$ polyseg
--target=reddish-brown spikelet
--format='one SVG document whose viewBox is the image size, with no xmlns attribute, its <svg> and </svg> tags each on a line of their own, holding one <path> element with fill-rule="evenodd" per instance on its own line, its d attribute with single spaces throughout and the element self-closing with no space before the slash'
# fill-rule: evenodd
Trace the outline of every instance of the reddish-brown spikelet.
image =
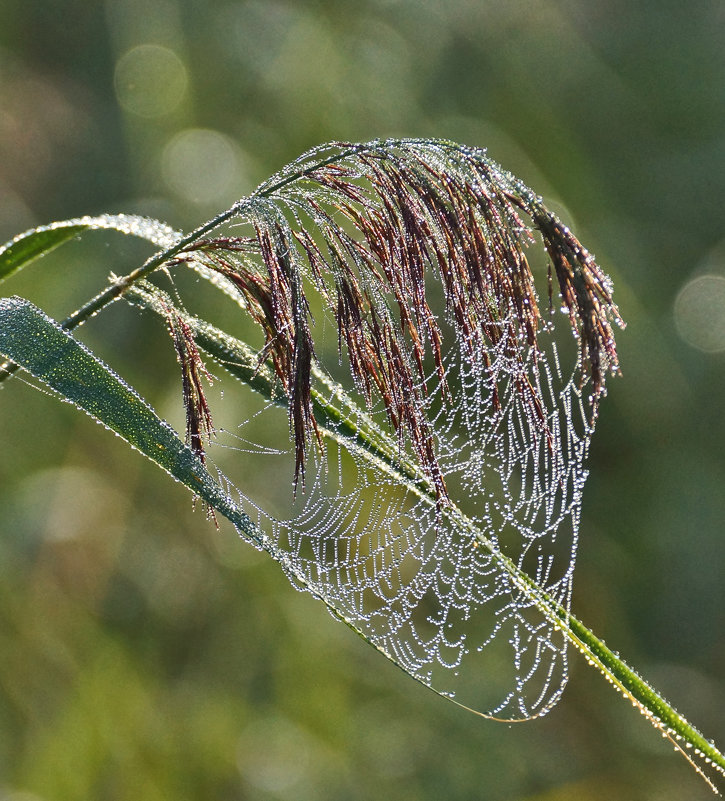
<svg viewBox="0 0 725 801">
<path fill-rule="evenodd" d="M 512 384 L 546 434 L 546 414 L 537 391 L 524 374 L 528 348 L 536 349 L 541 321 L 534 280 L 523 249 L 533 241 L 531 227 L 540 229 L 572 327 L 580 336 L 580 369 L 592 379 L 594 405 L 602 391 L 606 372 L 618 366 L 610 317 L 621 324 L 605 275 L 572 234 L 545 209 L 539 198 L 480 153 L 442 142 L 408 141 L 362 146 L 338 145 L 345 158 L 328 158 L 278 182 L 278 189 L 256 202 L 254 194 L 245 205 L 256 236 L 249 238 L 222 238 L 200 242 L 182 258 L 198 258 L 233 281 L 266 339 L 260 359 L 269 357 L 288 396 L 291 428 L 295 444 L 295 481 L 303 480 L 307 447 L 313 431 L 321 446 L 310 395 L 311 367 L 315 358 L 307 291 L 314 286 L 336 321 L 340 353 L 346 351 L 352 378 L 369 404 L 378 395 L 403 449 L 406 436 L 440 503 L 448 497 L 437 457 L 433 432 L 426 415 L 427 357 L 431 358 L 437 375 L 436 392 L 448 393 L 440 327 L 428 303 L 428 274 L 438 275 L 450 318 L 463 345 L 493 371 L 490 354 L 495 350 L 522 366 Z M 494 409 L 500 405 L 496 373 L 490 395 Z"/>
<path fill-rule="evenodd" d="M 200 354 L 192 331 L 187 323 L 170 304 L 165 303 L 159 295 L 160 301 L 165 308 L 167 324 L 181 369 L 183 400 L 186 416 L 186 442 L 203 463 L 206 463 L 205 443 L 209 441 L 215 432 L 211 411 L 204 391 L 203 380 L 211 385 L 212 377 L 206 368 Z M 211 506 L 204 504 L 208 518 L 218 525 L 215 511 Z"/>
<path fill-rule="evenodd" d="M 205 462 L 205 440 L 207 441 L 214 435 L 214 426 L 210 408 L 203 387 L 202 377 L 211 385 L 212 379 L 204 364 L 195 341 L 193 333 L 186 322 L 169 307 L 167 314 L 167 322 L 181 369 L 184 407 L 186 412 L 186 439 L 193 452 Z"/>
<path fill-rule="evenodd" d="M 613 329 L 608 315 L 621 325 L 621 319 L 612 298 L 609 281 L 593 258 L 570 231 L 550 214 L 537 214 L 534 220 L 541 233 L 558 281 L 563 303 L 568 312 L 571 326 L 580 337 L 580 357 L 582 373 L 588 364 L 595 397 L 601 394 L 607 372 L 618 369 L 618 359 Z"/>
</svg>

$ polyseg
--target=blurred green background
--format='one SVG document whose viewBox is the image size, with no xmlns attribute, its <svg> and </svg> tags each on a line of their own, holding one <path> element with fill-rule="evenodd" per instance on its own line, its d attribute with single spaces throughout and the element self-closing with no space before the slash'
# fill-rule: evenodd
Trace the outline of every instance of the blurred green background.
<svg viewBox="0 0 725 801">
<path fill-rule="evenodd" d="M 725 744 L 725 138 L 725 6 L 721 0 L 635 3 L 618 0 L 342 0 L 338 2 L 146 0 L 3 0 L 0 6 L 0 241 L 34 225 L 87 213 L 143 211 L 187 230 L 213 215 L 308 147 L 332 139 L 363 140 L 380 136 L 440 136 L 483 147 L 558 208 L 612 276 L 627 329 L 619 336 L 623 377 L 611 381 L 591 453 L 573 610 L 721 747 Z M 562 703 L 543 720 L 511 726 L 479 720 L 419 687 L 335 621 L 312 598 L 291 590 L 277 566 L 245 545 L 226 526 L 217 534 L 181 487 L 85 417 L 14 380 L 0 390 L 0 800 L 5 801 L 146 800 L 469 799 L 548 801 L 708 799 L 712 793 L 641 717 L 576 656 Z M 148 253 L 138 245 L 101 233 L 35 264 L 5 286 L 61 318 L 102 286 L 109 271 L 126 272 Z M 84 328 L 80 335 L 171 419 L 180 421 L 175 360 L 159 326 L 118 306 Z"/>
</svg>

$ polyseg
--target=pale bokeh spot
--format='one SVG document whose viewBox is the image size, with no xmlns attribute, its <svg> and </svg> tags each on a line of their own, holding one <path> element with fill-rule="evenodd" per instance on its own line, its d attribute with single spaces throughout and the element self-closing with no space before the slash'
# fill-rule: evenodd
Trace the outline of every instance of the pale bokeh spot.
<svg viewBox="0 0 725 801">
<path fill-rule="evenodd" d="M 244 184 L 239 150 L 230 138 L 218 131 L 207 129 L 187 129 L 175 135 L 166 145 L 162 154 L 162 174 L 168 186 L 178 195 L 186 200 L 199 205 L 221 204 L 235 201 L 243 192 Z"/>
<path fill-rule="evenodd" d="M 690 345 L 705 352 L 713 353 L 725 350 L 725 277 L 717 275 L 701 275 L 686 283 L 677 296 L 674 307 L 675 321 L 680 336 Z"/>
<path fill-rule="evenodd" d="M 116 94 L 120 105 L 127 111 L 145 118 L 154 118 L 163 116 L 175 110 L 181 102 L 186 92 L 188 81 L 187 70 L 180 58 L 170 49 L 159 45 L 145 44 L 133 48 L 120 57 L 116 65 L 114 78 Z"/>
</svg>

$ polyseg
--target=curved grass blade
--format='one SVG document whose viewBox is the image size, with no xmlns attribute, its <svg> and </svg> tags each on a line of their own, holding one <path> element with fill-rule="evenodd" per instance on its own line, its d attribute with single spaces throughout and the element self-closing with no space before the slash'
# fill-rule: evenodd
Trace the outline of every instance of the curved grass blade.
<svg viewBox="0 0 725 801">
<path fill-rule="evenodd" d="M 133 235 L 147 240 L 160 247 L 169 248 L 180 238 L 180 234 L 160 221 L 134 215 L 119 214 L 115 215 L 85 216 L 27 230 L 0 247 L 0 281 L 4 280 L 36 259 L 45 255 L 64 243 L 89 230 L 112 229 L 124 234 Z"/>
<path fill-rule="evenodd" d="M 0 353 L 5 355 L 57 393 L 123 439 L 230 521 L 245 539 L 268 553 L 288 570 L 293 569 L 282 554 L 275 550 L 268 538 L 238 506 L 228 488 L 214 478 L 202 461 L 178 436 L 172 427 L 160 418 L 146 401 L 109 367 L 51 318 L 27 300 L 19 297 L 0 298 Z M 315 597 L 327 603 L 301 574 L 294 578 Z M 328 603 L 331 613 L 366 639 L 365 635 Z M 263 380 L 255 387 L 259 392 L 265 385 Z"/>
<path fill-rule="evenodd" d="M 27 230 L 0 247 L 0 283 L 37 259 L 51 252 L 61 245 L 77 237 L 88 230 L 111 230 L 145 239 L 160 248 L 171 248 L 183 235 L 158 220 L 134 215 L 120 214 L 112 215 L 86 216 L 57 222 Z M 0 364 L 0 381 L 7 379 L 18 367 L 11 361 Z M 63 325 L 67 328 L 74 327 Z"/>
<path fill-rule="evenodd" d="M 232 522 L 244 536 L 279 560 L 280 556 L 270 548 L 265 536 L 239 507 L 230 494 L 213 478 L 199 458 L 132 388 L 54 321 L 28 301 L 20 298 L 0 299 L 0 350 L 59 394 L 121 437 Z M 519 587 L 538 596 L 539 607 L 556 621 L 575 647 L 659 729 L 663 732 L 715 789 L 693 757 L 698 757 L 721 772 L 725 769 L 725 757 L 579 621 L 540 592 L 527 576 L 518 576 Z M 228 363 L 233 356 L 240 366 L 235 375 L 246 382 L 259 373 L 250 359 L 251 351 L 232 338 L 208 325 L 198 325 L 200 340 L 209 352 Z M 332 420 L 340 411 L 318 398 L 317 410 L 322 422 L 325 416 Z M 272 392 L 272 374 L 262 377 L 254 387 L 257 391 Z M 331 612 L 366 639 L 365 635 L 332 607 Z M 326 599 L 307 585 L 310 592 L 328 605 Z M 363 441 L 370 437 L 361 429 L 356 435 Z M 305 586 L 304 576 L 296 576 L 299 582 Z M 693 749 L 689 754 L 681 745 Z M 144 299 L 137 293 L 135 301 Z"/>
<path fill-rule="evenodd" d="M 254 193 L 191 234 L 180 238 L 163 252 L 156 255 L 140 268 L 121 279 L 115 280 L 112 285 L 64 322 L 61 327 L 69 330 L 129 290 L 134 283 L 157 268 L 197 240 L 204 233 L 236 215 L 247 216 L 244 212 L 252 212 L 251 217 L 259 223 L 267 224 L 268 205 L 257 203 L 261 199 L 274 197 L 278 192 L 292 192 L 285 200 L 294 204 L 301 198 L 296 183 L 301 178 L 326 181 L 331 192 L 344 189 L 355 202 L 357 198 L 357 190 L 353 184 L 340 184 L 336 163 L 351 156 L 363 158 L 368 166 L 381 165 L 390 155 L 390 148 L 417 149 L 454 149 L 468 159 L 467 151 L 452 143 L 439 142 L 435 143 L 419 140 L 395 141 L 368 143 L 364 145 L 344 145 L 331 154 L 323 148 L 313 151 L 260 187 Z M 512 583 L 516 590 L 532 599 L 532 603 L 555 625 L 561 629 L 569 641 L 616 686 L 682 751 L 677 741 L 681 737 L 687 746 L 694 749 L 693 753 L 720 769 L 724 766 L 722 756 L 694 730 L 595 637 L 568 613 L 567 608 L 551 597 L 512 562 L 508 567 L 512 569 Z M 485 170 L 493 169 L 492 176 L 499 187 L 495 197 L 509 201 L 519 208 L 525 210 L 541 233 L 555 269 L 565 302 L 569 309 L 573 328 L 577 326 L 577 309 L 585 311 L 592 298 L 591 287 L 585 280 L 593 264 L 577 243 L 540 204 L 539 199 L 509 175 L 501 172 L 485 160 Z M 340 426 L 339 414 L 345 412 L 329 400 L 332 396 L 328 392 L 311 397 L 315 417 L 323 428 L 326 420 L 330 422 L 330 430 L 368 451 L 372 458 L 380 460 L 381 454 L 386 455 L 385 434 L 365 425 L 364 413 L 355 416 L 349 431 Z M 602 345 L 609 347 L 609 340 L 596 325 L 589 325 L 591 315 L 585 314 L 582 319 L 583 348 L 579 355 L 590 363 L 595 391 L 602 373 L 598 355 Z M 407 181 L 411 173 L 389 174 L 386 167 L 375 167 L 376 180 L 385 185 L 387 193 L 398 188 L 400 174 Z M 299 583 L 330 606 L 332 611 L 365 638 L 365 634 L 336 610 L 323 595 L 302 576 L 294 576 Z M 14 271 L 14 260 L 22 265 L 34 258 L 32 246 L 24 250 L 26 243 L 11 250 L 9 270 Z M 266 542 L 264 535 L 253 527 L 248 537 L 283 563 L 285 557 Z M 399 480 L 408 486 L 412 477 L 405 475 L 402 462 L 394 457 L 382 458 L 382 462 L 392 461 L 391 469 L 398 472 Z M 226 511 L 217 505 L 218 510 L 229 517 L 228 510 L 239 519 L 240 511 L 236 503 L 230 501 L 232 506 Z M 422 496 L 432 495 L 424 480 L 418 488 Z M 500 554 L 499 565 L 502 570 L 507 570 L 507 558 Z M 272 267 L 286 268 L 285 263 L 276 264 L 274 255 L 268 260 Z M 455 523 L 469 531 L 465 520 L 457 515 Z M 179 478 L 198 495 L 204 497 L 197 487 Z M 157 463 L 176 477 L 176 473 L 147 453 Z M 605 347 L 603 352 L 611 367 L 617 363 L 607 356 L 608 352 Z M 289 575 L 294 573 L 295 565 L 284 565 Z M 174 461 L 175 457 L 172 461 L 175 471 L 185 460 Z M 290 397 L 275 397 L 276 402 L 288 402 Z M 599 286 L 606 298 L 607 288 L 606 283 Z M 302 244 L 313 249 L 312 242 L 305 240 Z M 95 413 L 79 403 L 82 408 L 100 419 Z M 321 217 L 323 228 L 327 226 L 327 217 Z M 469 154 L 477 159 L 483 155 L 479 152 Z M 308 197 L 319 194 L 319 185 Z M 41 252 L 44 246 L 39 238 L 38 242 Z M 386 653 L 388 657 L 401 666 L 395 658 Z M 15 342 L 21 351 L 25 345 Z M 133 447 L 141 447 L 130 438 Z M 317 171 L 326 167 L 330 167 L 321 174 Z M 295 318 L 295 323 L 300 324 L 304 320 Z M 256 364 L 252 371 L 252 375 L 260 365 Z M 229 502 L 228 493 L 221 493 Z M 196 473 L 194 481 L 198 481 L 200 474 Z M 394 443 L 388 442 L 395 453 Z M 450 166 L 445 158 L 443 166 Z M 405 241 L 415 241 L 406 236 Z M 407 219 L 404 228 L 409 228 Z M 215 479 L 209 476 L 213 485 Z M 245 526 L 238 526 L 243 532 Z M 377 238 L 372 235 L 370 242 Z M 67 241 L 67 237 L 57 242 Z M 486 542 L 479 540 L 484 547 Z M 292 309 L 299 307 L 294 303 Z"/>
<path fill-rule="evenodd" d="M 0 351 L 59 394 L 121 437 L 211 506 L 217 509 L 254 540 L 259 535 L 248 517 L 239 512 L 231 499 L 207 471 L 199 458 L 179 438 L 173 428 L 159 418 L 150 406 L 112 370 L 33 304 L 20 297 L 0 299 Z"/>
<path fill-rule="evenodd" d="M 0 258 L 5 269 L 0 272 L 0 282 L 35 259 L 47 253 L 77 235 L 87 230 L 110 229 L 126 234 L 141 237 L 162 249 L 132 272 L 121 278 L 112 278 L 111 284 L 61 323 L 63 329 L 69 331 L 74 329 L 116 300 L 132 285 L 162 266 L 181 250 L 235 215 L 237 211 L 236 205 L 186 235 L 171 228 L 158 220 L 132 215 L 103 215 L 95 217 L 85 217 L 58 222 L 26 231 L 0 247 Z M 230 292 L 222 277 L 210 275 L 202 266 L 193 268 L 223 291 Z M 10 360 L 0 365 L 0 383 L 15 373 L 17 365 Z"/>
<path fill-rule="evenodd" d="M 238 505 L 229 490 L 213 477 L 199 457 L 178 436 L 171 426 L 159 418 L 151 407 L 134 389 L 56 322 L 27 300 L 18 297 L 0 298 L 0 351 L 68 401 L 123 439 L 230 521 L 245 539 L 280 562 L 288 575 L 292 574 L 298 586 L 303 587 L 314 597 L 326 604 L 331 614 L 369 642 L 368 637 L 327 600 L 301 573 L 294 574 L 294 567 Z M 264 377 L 255 388 L 259 391 L 264 388 Z M 385 655 L 397 664 L 389 654 Z"/>
<path fill-rule="evenodd" d="M 454 517 L 457 525 L 469 527 L 481 546 L 496 554 L 499 566 L 509 574 L 518 589 L 534 599 L 539 610 L 550 619 L 576 649 L 680 752 L 716 793 L 718 789 L 705 771 L 708 766 L 721 774 L 725 774 L 725 756 L 599 638 L 557 601 L 548 595 L 512 561 L 496 550 L 494 544 L 458 510 L 450 507 L 444 514 Z M 436 506 L 435 488 L 417 466 L 401 460 L 400 453 L 339 385 L 332 401 L 327 393 L 313 391 L 314 413 L 324 437 L 339 439 L 343 433 L 348 448 L 356 448 L 366 459 L 380 463 L 403 484 Z M 286 397 L 271 368 L 264 364 L 260 366 L 257 355 L 247 345 L 205 322 L 177 309 L 194 333 L 199 346 L 226 368 L 232 376 L 273 402 L 286 405 Z M 162 293 L 148 283 L 130 289 L 127 301 L 163 316 L 170 300 L 167 296 L 159 303 Z M 376 646 L 389 659 L 420 683 L 465 708 L 469 708 L 412 675 L 391 654 Z M 357 633 L 369 642 L 369 637 L 340 613 L 322 593 L 320 598 Z"/>
<path fill-rule="evenodd" d="M 53 250 L 60 245 L 86 230 L 87 226 L 75 221 L 68 221 L 67 225 L 58 226 L 52 225 L 27 231 L 17 236 L 0 249 L 0 280 L 3 280 L 19 270 L 27 264 Z"/>
</svg>

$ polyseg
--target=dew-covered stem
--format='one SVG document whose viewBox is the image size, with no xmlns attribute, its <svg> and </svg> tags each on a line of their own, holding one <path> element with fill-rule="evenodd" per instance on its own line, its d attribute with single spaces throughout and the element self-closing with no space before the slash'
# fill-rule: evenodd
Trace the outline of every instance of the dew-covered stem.
<svg viewBox="0 0 725 801">
<path fill-rule="evenodd" d="M 321 432 L 325 438 L 337 441 L 395 478 L 396 482 L 427 504 L 449 524 L 466 533 L 490 553 L 500 568 L 511 578 L 513 585 L 533 600 L 541 614 L 548 618 L 585 659 L 667 738 L 690 763 L 716 793 L 716 787 L 703 768 L 709 764 L 721 773 L 725 770 L 725 756 L 612 650 L 558 601 L 542 590 L 535 581 L 497 547 L 475 523 L 451 503 L 441 507 L 437 499 L 435 487 L 420 468 L 404 456 L 386 434 L 341 388 L 318 371 L 315 375 L 317 386 L 312 393 L 314 412 Z M 270 365 L 259 362 L 258 354 L 243 342 L 190 315 L 179 312 L 200 346 L 232 375 L 268 400 L 280 406 L 287 405 L 286 395 Z M 165 317 L 169 302 L 155 287 L 142 283 L 127 292 L 126 299 L 133 304 Z M 333 603 L 333 612 L 367 640 L 367 636 L 336 610 Z M 393 654 L 387 653 L 388 657 L 410 675 Z M 329 601 L 322 592 L 318 597 L 330 606 Z"/>
</svg>

